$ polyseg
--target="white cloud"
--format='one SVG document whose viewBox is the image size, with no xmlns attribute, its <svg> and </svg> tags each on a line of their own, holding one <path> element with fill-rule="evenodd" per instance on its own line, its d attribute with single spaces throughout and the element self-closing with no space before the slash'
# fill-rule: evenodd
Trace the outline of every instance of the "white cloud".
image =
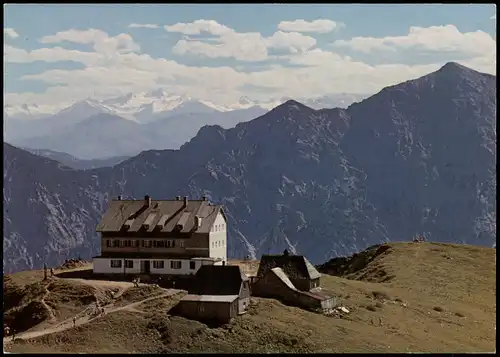
<svg viewBox="0 0 500 357">
<path fill-rule="evenodd" d="M 195 35 L 207 33 L 218 37 L 201 40 L 194 40 L 187 37 L 177 42 L 172 50 L 174 54 L 182 55 L 189 54 L 213 58 L 233 58 L 244 61 L 262 61 L 270 58 L 269 54 L 269 50 L 281 50 L 290 53 L 294 53 L 306 51 L 316 45 L 316 41 L 313 37 L 305 36 L 296 32 L 285 32 L 279 31 L 268 37 L 263 37 L 259 32 L 239 33 L 234 30 L 212 20 L 198 20 L 191 23 L 180 23 L 170 26 L 165 26 L 166 30 L 172 32 L 178 32 L 188 35 Z"/>
<path fill-rule="evenodd" d="M 283 31 L 291 32 L 312 33 L 328 33 L 338 29 L 344 26 L 344 23 L 337 22 L 330 20 L 324 19 L 320 19 L 311 21 L 307 21 L 302 19 L 298 19 L 293 21 L 283 21 L 279 23 L 278 28 Z"/>
<path fill-rule="evenodd" d="M 4 35 L 6 35 L 11 38 L 14 39 L 19 37 L 19 34 L 12 28 L 4 28 Z"/>
<path fill-rule="evenodd" d="M 470 33 L 438 32 L 433 28 L 422 29 L 418 32 L 413 31 L 407 36 L 376 38 L 361 43 L 356 38 L 343 44 L 371 53 L 381 49 L 397 52 L 403 49 L 415 54 L 431 49 L 442 52 L 444 60 L 426 65 L 389 64 L 371 65 L 350 57 L 316 47 L 316 39 L 296 33 L 279 31 L 267 38 L 259 33 L 239 33 L 213 21 L 197 22 L 197 30 L 189 24 L 175 25 L 177 30 L 197 35 L 204 33 L 217 34 L 210 41 L 191 40 L 187 37 L 176 44 L 174 50 L 178 53 L 191 53 L 211 57 L 231 57 L 248 61 L 269 58 L 269 49 L 285 50 L 288 54 L 275 57 L 279 62 L 265 68 L 233 67 L 222 66 L 216 67 L 188 66 L 166 58 L 156 58 L 137 52 L 123 51 L 123 47 L 139 49 L 132 36 L 124 34 L 113 37 L 100 30 L 92 29 L 86 31 L 70 30 L 44 37 L 40 43 L 58 43 L 64 41 L 93 45 L 93 49 L 86 52 L 57 47 L 35 49 L 30 51 L 4 44 L 4 62 L 28 63 L 38 61 L 55 63 L 59 61 L 73 61 L 84 64 L 84 69 L 53 69 L 26 75 L 20 80 L 34 80 L 47 84 L 48 88 L 45 93 L 4 93 L 5 104 L 56 104 L 92 97 L 104 99 L 132 92 L 148 91 L 163 87 L 176 94 L 209 100 L 222 104 L 234 102 L 244 95 L 254 99 L 266 100 L 270 97 L 314 97 L 332 93 L 373 93 L 385 86 L 421 76 L 437 69 L 448 61 L 456 61 L 480 71 L 496 73 L 496 41 L 491 44 L 489 35 L 477 32 Z M 460 60 L 451 49 L 462 48 L 468 50 L 469 60 Z M 470 35 L 480 51 L 469 47 Z M 289 63 L 300 67 L 286 67 Z"/>
<path fill-rule="evenodd" d="M 167 25 L 164 27 L 167 32 L 174 32 L 181 33 L 187 35 L 193 35 L 200 34 L 204 32 L 214 35 L 221 35 L 233 32 L 233 30 L 226 26 L 220 24 L 213 20 L 207 20 L 201 19 L 195 21 L 191 23 L 177 23 L 171 26 Z"/>
<path fill-rule="evenodd" d="M 278 31 L 271 36 L 263 39 L 268 48 L 275 49 L 284 49 L 291 53 L 304 52 L 309 49 L 316 45 L 316 41 L 313 37 L 305 36 L 297 32 L 286 32 Z"/>
<path fill-rule="evenodd" d="M 131 36 L 123 33 L 113 37 L 111 37 L 104 31 L 96 29 L 91 29 L 84 31 L 71 29 L 73 30 L 62 31 L 50 36 L 45 36 L 40 39 L 40 43 L 47 44 L 64 42 L 64 41 L 82 44 L 92 44 L 95 51 L 102 53 L 124 53 L 136 51 L 140 50 L 140 46 L 134 42 Z"/>
<path fill-rule="evenodd" d="M 395 53 L 402 50 L 408 51 L 421 51 L 434 52 L 444 54 L 450 53 L 463 54 L 471 57 L 480 56 L 489 56 L 496 52 L 496 41 L 487 33 L 479 30 L 474 32 L 461 33 L 454 25 L 448 25 L 444 26 L 432 26 L 427 28 L 417 27 L 411 27 L 408 34 L 404 36 L 391 36 L 379 38 L 371 37 L 355 37 L 349 40 L 338 40 L 333 43 L 333 46 L 339 48 L 346 47 L 359 52 L 368 53 L 375 53 L 378 51 L 389 51 Z"/>
<path fill-rule="evenodd" d="M 128 26 L 130 28 L 142 28 L 155 29 L 159 28 L 159 25 L 155 24 L 139 24 L 133 23 Z"/>
<path fill-rule="evenodd" d="M 89 66 L 95 65 L 103 61 L 105 57 L 95 52 L 85 52 L 65 49 L 60 47 L 46 48 L 37 49 L 30 51 L 13 47 L 9 45 L 4 45 L 4 57 L 6 62 L 17 63 L 29 63 L 38 61 L 49 62 L 72 61 L 82 63 Z"/>
</svg>

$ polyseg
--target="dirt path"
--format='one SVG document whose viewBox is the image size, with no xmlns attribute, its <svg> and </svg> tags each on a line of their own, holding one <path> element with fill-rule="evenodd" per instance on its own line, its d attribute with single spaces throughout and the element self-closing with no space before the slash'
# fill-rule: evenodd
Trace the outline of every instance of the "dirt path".
<svg viewBox="0 0 500 357">
<path fill-rule="evenodd" d="M 125 288 L 125 289 L 133 287 L 135 285 L 131 282 L 114 281 L 100 280 L 94 280 L 74 278 L 68 278 L 63 280 L 82 284 L 89 285 L 96 288 L 105 288 L 107 289 L 115 287 L 118 288 Z"/>
<path fill-rule="evenodd" d="M 95 305 L 91 305 L 76 315 L 75 327 L 83 325 L 91 321 L 117 311 L 125 310 L 139 312 L 139 310 L 134 309 L 141 304 L 152 300 L 171 296 L 180 292 L 182 290 L 168 289 L 163 289 L 166 291 L 162 294 L 151 297 L 119 307 L 114 307 L 114 304 L 104 306 L 104 314 L 94 315 L 89 315 L 93 307 L 95 312 Z M 21 339 L 25 340 L 34 338 L 53 333 L 59 332 L 73 328 L 73 318 L 70 318 L 51 328 L 47 328 L 39 331 L 21 333 L 16 335 L 16 339 Z M 12 338 L 8 337 L 3 339 L 4 346 L 8 343 L 12 342 Z"/>
<path fill-rule="evenodd" d="M 44 289 L 45 290 L 45 294 L 44 295 L 41 299 L 40 301 L 41 303 L 47 311 L 49 315 L 49 322 L 54 322 L 56 319 L 53 311 L 51 307 L 46 303 L 45 299 L 50 293 L 48 289 L 49 287 L 52 283 L 47 284 Z"/>
</svg>

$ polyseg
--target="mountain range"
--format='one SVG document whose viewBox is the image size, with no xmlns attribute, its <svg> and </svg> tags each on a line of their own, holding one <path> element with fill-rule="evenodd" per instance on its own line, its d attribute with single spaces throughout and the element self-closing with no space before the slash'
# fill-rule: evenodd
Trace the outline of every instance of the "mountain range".
<svg viewBox="0 0 500 357">
<path fill-rule="evenodd" d="M 222 203 L 226 208 L 229 230 L 228 254 L 232 257 L 252 256 L 289 249 L 293 253 L 305 254 L 315 264 L 339 255 L 348 255 L 379 242 L 409 240 L 416 235 L 424 236 L 429 240 L 494 246 L 496 239 L 496 77 L 478 72 L 454 63 L 448 63 L 439 70 L 420 78 L 389 87 L 370 97 L 345 109 L 314 109 L 291 99 L 256 119 L 226 129 L 217 125 L 203 126 L 195 136 L 177 150 L 147 150 L 115 166 L 83 171 L 74 170 L 52 160 L 40 157 L 4 143 L 4 270 L 11 271 L 56 264 L 68 256 L 89 257 L 98 253 L 99 243 L 95 227 L 109 199 L 118 195 L 139 198 L 147 194 L 158 200 L 180 196 L 200 197 L 204 192 L 211 201 Z"/>
<path fill-rule="evenodd" d="M 229 129 L 240 122 L 247 121 L 263 114 L 265 110 L 259 107 L 224 112 L 212 111 L 214 112 L 176 114 L 144 123 L 126 119 L 120 116 L 106 112 L 82 102 L 53 116 L 35 120 L 24 120 L 8 119 L 4 124 L 6 141 L 20 147 L 63 152 L 79 158 L 88 160 L 114 157 L 135 155 L 144 150 L 155 149 L 176 149 L 194 136 L 199 129 L 206 124 L 217 124 Z"/>
<path fill-rule="evenodd" d="M 101 159 L 88 160 L 80 159 L 66 153 L 49 150 L 22 148 L 25 150 L 33 154 L 51 159 L 71 168 L 79 170 L 84 170 L 97 168 L 104 167 L 110 167 L 115 165 L 128 159 L 129 157 L 126 156 L 112 157 Z"/>
<path fill-rule="evenodd" d="M 237 103 L 227 106 L 219 106 L 207 101 L 194 100 L 193 98 L 171 95 L 161 89 L 150 93 L 130 94 L 120 97 L 98 101 L 90 100 L 79 102 L 52 115 L 42 115 L 39 106 L 27 106 L 15 107 L 7 105 L 4 109 L 4 132 L 6 141 L 20 147 L 64 152 L 82 159 L 101 159 L 109 157 L 134 155 L 144 150 L 155 149 L 177 149 L 196 134 L 203 125 L 219 125 L 225 128 L 230 128 L 241 122 L 248 121 L 262 115 L 269 109 L 287 99 L 274 100 L 264 103 L 253 102 L 243 96 Z M 363 97 L 358 95 L 338 94 L 311 99 L 306 102 L 318 107 L 339 104 L 344 106 Z"/>
<path fill-rule="evenodd" d="M 253 107 L 258 107 L 267 111 L 291 99 L 286 97 L 276 98 L 271 98 L 265 101 L 252 100 L 247 97 L 241 97 L 238 101 L 228 104 L 216 104 L 210 101 L 195 99 L 187 96 L 170 93 L 163 89 L 159 89 L 149 92 L 129 93 L 118 97 L 101 100 L 95 98 L 86 100 L 68 105 L 61 104 L 56 106 L 29 104 L 16 105 L 8 104 L 4 105 L 4 117 L 9 119 L 30 120 L 49 117 L 54 115 L 68 113 L 78 117 L 88 117 L 102 112 L 119 116 L 142 123 L 169 116 L 184 114 L 202 114 L 247 109 Z M 303 103 L 315 109 L 338 107 L 345 108 L 352 103 L 365 98 L 369 95 L 362 94 L 336 93 L 314 98 L 308 98 L 300 99 Z"/>
</svg>

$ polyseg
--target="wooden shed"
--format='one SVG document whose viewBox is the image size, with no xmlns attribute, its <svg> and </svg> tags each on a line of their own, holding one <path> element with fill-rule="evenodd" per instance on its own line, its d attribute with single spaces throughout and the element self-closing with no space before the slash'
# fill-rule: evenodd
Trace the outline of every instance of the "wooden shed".
<svg viewBox="0 0 500 357">
<path fill-rule="evenodd" d="M 189 294 L 184 296 L 177 306 L 178 311 L 180 315 L 190 319 L 210 321 L 216 321 L 220 323 L 227 323 L 234 317 L 238 315 L 238 295 L 201 295 Z"/>
<path fill-rule="evenodd" d="M 179 314 L 187 318 L 202 321 L 210 320 L 225 323 L 229 322 L 232 318 L 247 311 L 250 301 L 250 290 L 249 279 L 241 270 L 239 266 L 232 266 L 224 265 L 220 266 L 210 265 L 206 265 L 201 267 L 196 274 L 188 293 L 179 303 L 176 308 Z"/>
<path fill-rule="evenodd" d="M 260 279 L 264 277 L 272 268 L 281 268 L 291 282 L 298 290 L 307 291 L 319 287 L 321 274 L 316 269 L 304 256 L 294 255 L 290 255 L 288 253 L 281 255 L 263 255 L 261 258 L 257 274 L 257 278 Z"/>
<path fill-rule="evenodd" d="M 238 313 L 242 314 L 247 310 L 250 303 L 250 284 L 249 279 L 242 271 L 239 266 L 227 265 L 218 266 L 214 265 L 201 267 L 196 274 L 192 287 L 189 290 L 189 294 L 216 296 L 238 296 Z"/>
<path fill-rule="evenodd" d="M 331 311 L 336 306 L 336 299 L 325 294 L 318 288 L 308 291 L 302 291 L 296 288 L 292 282 L 285 273 L 282 268 L 276 267 L 267 271 L 265 275 L 260 278 L 253 284 L 252 289 L 253 295 L 261 297 L 274 298 L 279 300 L 286 304 L 301 307 L 307 309 L 319 310 L 326 313 Z"/>
</svg>

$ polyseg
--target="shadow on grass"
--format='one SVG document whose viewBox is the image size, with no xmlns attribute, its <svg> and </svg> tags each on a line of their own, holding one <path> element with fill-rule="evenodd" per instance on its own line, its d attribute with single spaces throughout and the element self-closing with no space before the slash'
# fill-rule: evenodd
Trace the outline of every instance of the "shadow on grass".
<svg viewBox="0 0 500 357">
<path fill-rule="evenodd" d="M 56 272 L 55 277 L 66 279 L 75 279 L 98 280 L 125 282 L 132 282 L 136 275 L 124 274 L 94 274 L 92 269 L 87 269 L 83 270 Z M 193 280 L 193 276 L 173 276 L 147 275 L 140 275 L 140 282 L 143 283 L 156 284 L 163 288 L 172 288 L 185 290 L 189 289 Z"/>
<path fill-rule="evenodd" d="M 222 327 L 228 324 L 230 322 L 228 321 L 224 321 L 214 318 L 204 318 L 200 316 L 195 317 L 197 318 L 189 317 L 188 317 L 181 313 L 179 306 L 179 304 L 177 304 L 171 308 L 167 313 L 171 316 L 181 317 L 190 320 L 194 320 L 199 322 L 205 325 L 209 328 L 214 329 Z"/>
</svg>

